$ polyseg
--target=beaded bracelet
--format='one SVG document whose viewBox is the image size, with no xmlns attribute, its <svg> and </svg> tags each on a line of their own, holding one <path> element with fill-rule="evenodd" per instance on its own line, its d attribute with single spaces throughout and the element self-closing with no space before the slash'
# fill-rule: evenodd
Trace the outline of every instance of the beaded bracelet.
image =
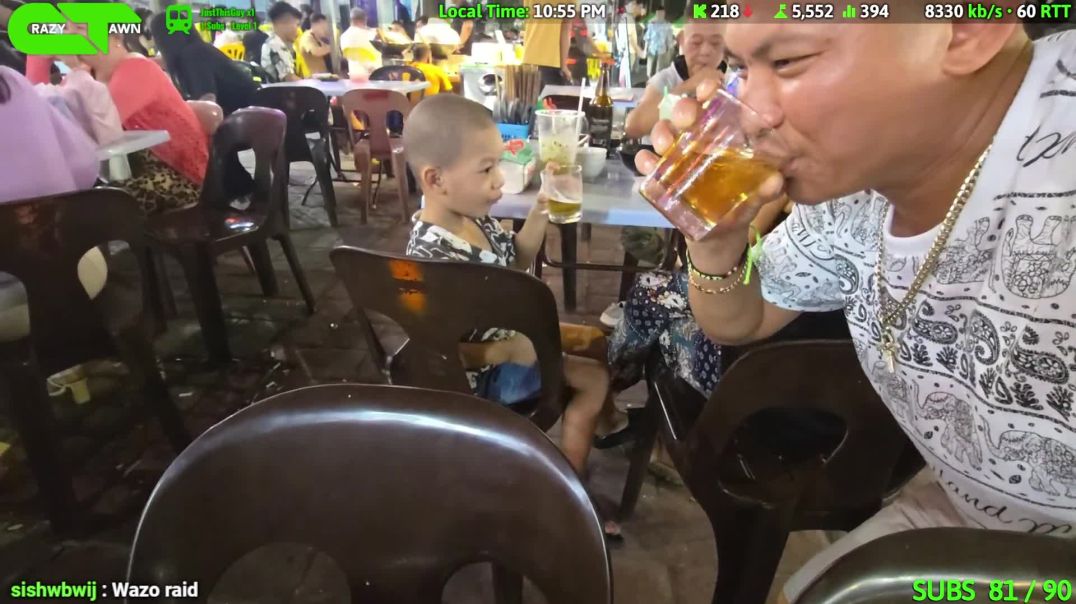
<svg viewBox="0 0 1076 604">
<path fill-rule="evenodd" d="M 689 249 L 685 254 L 687 267 L 691 276 L 707 281 L 721 281 L 729 278 L 739 273 L 742 267 L 739 263 L 730 268 L 725 274 L 721 275 L 706 273 L 698 269 L 693 262 L 691 256 Z"/>
<path fill-rule="evenodd" d="M 713 289 L 708 288 L 698 283 L 693 275 L 689 274 L 689 284 L 697 290 L 705 294 L 711 295 L 726 294 L 732 291 L 741 285 L 745 283 L 744 275 L 746 271 L 746 264 L 739 267 L 739 272 L 734 279 L 729 280 L 726 284 Z"/>
</svg>

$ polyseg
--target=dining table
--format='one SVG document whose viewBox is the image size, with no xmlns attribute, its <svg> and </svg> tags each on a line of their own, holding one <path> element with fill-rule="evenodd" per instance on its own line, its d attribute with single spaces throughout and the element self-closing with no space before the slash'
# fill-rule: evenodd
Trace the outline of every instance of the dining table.
<svg viewBox="0 0 1076 604">
<path fill-rule="evenodd" d="M 405 94 L 422 91 L 428 86 L 427 82 L 418 80 L 412 81 L 396 81 L 390 80 L 364 81 L 360 82 L 347 79 L 331 80 L 325 80 L 314 78 L 308 78 L 294 81 L 265 84 L 262 88 L 277 87 L 290 87 L 305 86 L 317 89 L 330 98 L 340 97 L 352 90 L 383 90 L 399 92 Z"/>
<path fill-rule="evenodd" d="M 632 108 L 638 105 L 647 89 L 642 88 L 610 87 L 609 91 L 615 107 Z M 539 100 L 549 96 L 567 96 L 576 97 L 580 96 L 581 87 L 572 85 L 545 85 L 539 96 Z M 595 86 L 582 88 L 582 94 L 584 98 L 591 99 L 595 97 Z"/>
<path fill-rule="evenodd" d="M 621 295 L 625 294 L 633 273 L 652 268 L 639 267 L 636 259 L 625 253 L 623 265 L 578 262 L 578 225 L 592 226 L 649 227 L 672 230 L 666 240 L 665 265 L 676 259 L 674 251 L 679 242 L 672 224 L 639 193 L 639 186 L 643 179 L 617 159 L 609 158 L 600 174 L 592 179 L 584 179 L 582 199 L 581 218 L 578 223 L 557 225 L 561 238 L 561 257 L 559 261 L 549 257 L 543 244 L 536 270 L 540 276 L 541 265 L 562 269 L 565 310 L 574 311 L 576 307 L 576 270 L 618 271 L 622 273 Z M 511 219 L 516 222 L 517 230 L 536 202 L 539 188 L 535 183 L 519 194 L 506 194 L 490 209 L 490 215 L 499 219 Z"/>
<path fill-rule="evenodd" d="M 101 177 L 110 182 L 119 182 L 131 178 L 131 172 L 128 156 L 133 153 L 151 148 L 169 141 L 171 136 L 167 130 L 127 130 L 118 138 L 106 144 L 100 145 L 96 151 L 96 158 L 101 164 Z"/>
</svg>

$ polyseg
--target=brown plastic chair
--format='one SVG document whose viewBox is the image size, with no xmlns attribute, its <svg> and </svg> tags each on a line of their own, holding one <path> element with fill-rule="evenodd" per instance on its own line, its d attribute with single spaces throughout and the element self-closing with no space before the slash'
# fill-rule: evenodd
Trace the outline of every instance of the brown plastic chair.
<svg viewBox="0 0 1076 604">
<path fill-rule="evenodd" d="M 552 292 L 543 282 L 524 272 L 490 265 L 420 259 L 344 246 L 333 249 L 330 255 L 337 273 L 342 279 L 357 310 L 371 310 L 392 318 L 407 334 L 409 341 L 384 362 L 393 383 L 467 393 L 472 393 L 458 354 L 461 339 L 472 331 L 497 327 L 520 332 L 530 339 L 536 352 L 541 376 L 542 392 L 537 401 L 512 406 L 526 413 L 540 429 L 549 430 L 564 410 L 562 354 L 556 305 Z M 372 330 L 367 329 L 372 349 L 377 354 L 381 348 Z"/>
<path fill-rule="evenodd" d="M 1012 599 L 1037 604 L 1049 604 L 1070 599 L 1058 590 L 1058 582 L 1076 583 L 1076 542 L 1064 537 L 970 528 L 934 528 L 900 532 L 874 540 L 848 553 L 815 580 L 797 600 L 797 604 L 884 604 L 929 599 L 916 596 L 915 581 L 922 580 L 921 588 L 936 594 L 945 582 L 975 581 L 969 588 L 975 592 L 974 601 L 995 601 L 1011 597 L 1007 586 L 1001 588 L 1001 597 L 990 597 L 992 583 L 1013 582 Z M 1047 580 L 1054 581 L 1052 590 L 1043 585 Z M 939 601 L 951 601 L 955 598 L 944 596 Z"/>
<path fill-rule="evenodd" d="M 203 594 L 209 594 L 231 563 L 266 544 L 286 542 L 312 546 L 334 559 L 347 578 L 351 602 L 406 604 L 439 603 L 445 583 L 462 565 L 489 560 L 529 577 L 550 602 L 565 604 L 611 603 L 610 566 L 598 516 L 574 471 L 548 438 L 527 421 L 488 402 L 462 394 L 388 386 L 326 384 L 282 393 L 239 411 L 202 434 L 166 471 L 145 508 L 131 551 L 128 580 L 141 583 L 198 582 Z"/>
<path fill-rule="evenodd" d="M 291 162 L 310 161 L 315 168 L 316 182 L 320 187 L 331 226 L 338 227 L 337 203 L 330 168 L 331 159 L 329 115 L 329 101 L 321 91 L 310 86 L 265 87 L 256 92 L 254 103 L 258 106 L 274 108 L 284 112 L 287 117 L 287 131 L 285 137 L 285 150 L 289 171 Z M 303 196 L 304 205 L 314 185 L 312 184 Z M 318 139 L 308 138 L 307 134 L 318 134 Z"/>
<path fill-rule="evenodd" d="M 84 521 L 71 482 L 72 469 L 62 459 L 57 427 L 45 385 L 46 377 L 90 360 L 118 356 L 131 371 L 131 379 L 139 383 L 146 407 L 156 415 L 165 433 L 178 452 L 189 442 L 189 435 L 161 377 L 144 319 L 144 310 L 155 297 L 156 280 L 144 244 L 144 217 L 137 202 L 123 190 L 100 188 L 75 193 L 0 204 L 0 271 L 14 275 L 26 289 L 30 321 L 29 337 L 0 344 L 0 396 L 20 436 L 53 527 L 60 532 L 78 528 Z M 77 264 L 90 248 L 107 245 L 111 241 L 125 241 L 138 262 L 141 284 L 128 285 L 126 275 L 111 270 L 104 289 L 91 301 L 78 276 Z"/>
<path fill-rule="evenodd" d="M 401 138 L 390 131 L 389 124 L 390 114 L 398 114 L 402 122 L 409 115 L 412 105 L 404 95 L 395 91 L 360 89 L 347 92 L 340 100 L 349 132 L 356 170 L 363 174 L 361 220 L 364 225 L 367 221 L 368 207 L 376 203 L 376 191 L 371 198 L 372 160 L 377 159 L 383 165 L 390 161 L 397 180 L 401 214 L 406 224 L 411 218 L 408 208 L 409 191 L 405 150 Z M 354 131 L 350 118 L 357 114 L 367 130 Z"/>
<path fill-rule="evenodd" d="M 767 344 L 748 350 L 725 372 L 709 401 L 697 414 L 676 402 L 682 392 L 664 363 L 654 360 L 648 365 L 649 412 L 657 414 L 665 444 L 685 484 L 708 516 L 712 527 L 719 556 L 713 602 L 725 604 L 761 604 L 765 601 L 789 533 L 798 530 L 850 530 L 880 510 L 883 499 L 897 490 L 921 469 L 922 461 L 861 370 L 851 341 L 803 340 Z M 812 437 L 799 438 L 804 425 L 811 426 Z"/>
<path fill-rule="evenodd" d="M 231 358 L 220 296 L 213 270 L 213 258 L 225 252 L 247 248 L 253 260 L 264 294 L 269 297 L 277 293 L 278 287 L 267 244 L 270 238 L 280 243 L 310 313 L 314 312 L 314 300 L 284 220 L 287 174 L 283 145 L 286 119 L 282 112 L 264 107 L 251 107 L 236 111 L 225 119 L 214 137 L 210 164 L 199 204 L 189 209 L 157 215 L 148 221 L 154 246 L 174 256 L 182 265 L 212 362 L 225 362 Z M 224 194 L 224 175 L 227 157 L 246 149 L 253 149 L 255 160 L 254 188 L 247 210 L 235 210 L 229 205 L 233 201 Z"/>
</svg>

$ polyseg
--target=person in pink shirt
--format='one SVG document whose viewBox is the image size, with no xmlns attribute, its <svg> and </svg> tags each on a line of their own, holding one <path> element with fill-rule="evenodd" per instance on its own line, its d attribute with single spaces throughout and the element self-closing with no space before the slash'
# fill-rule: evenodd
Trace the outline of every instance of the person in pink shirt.
<svg viewBox="0 0 1076 604">
<path fill-rule="evenodd" d="M 166 73 L 154 62 L 125 48 L 122 36 L 110 36 L 108 54 L 82 55 L 81 60 L 92 70 L 95 78 L 108 86 L 125 130 L 168 130 L 171 140 L 146 152 L 130 155 L 133 177 L 120 184 L 137 198 L 147 214 L 183 208 L 197 203 L 208 163 L 208 144 L 198 119 L 185 102 Z"/>
</svg>

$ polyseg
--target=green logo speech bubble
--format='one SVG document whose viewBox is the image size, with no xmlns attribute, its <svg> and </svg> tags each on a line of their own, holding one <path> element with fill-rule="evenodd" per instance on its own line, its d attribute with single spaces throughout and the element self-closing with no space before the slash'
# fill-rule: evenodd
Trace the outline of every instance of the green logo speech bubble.
<svg viewBox="0 0 1076 604">
<path fill-rule="evenodd" d="M 8 29 L 11 42 L 16 49 L 28 55 L 88 55 L 108 52 L 108 35 L 113 29 L 122 33 L 139 33 L 142 20 L 129 5 L 116 3 L 59 3 L 55 5 L 44 3 L 26 3 L 13 10 L 9 20 Z M 69 22 L 87 24 L 86 35 L 65 32 Z"/>
</svg>

